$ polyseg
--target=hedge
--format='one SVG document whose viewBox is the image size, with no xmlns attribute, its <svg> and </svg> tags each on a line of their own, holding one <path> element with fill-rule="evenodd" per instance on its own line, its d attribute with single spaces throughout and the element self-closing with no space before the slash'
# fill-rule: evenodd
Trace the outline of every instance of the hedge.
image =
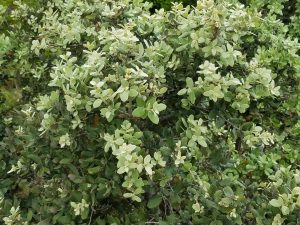
<svg viewBox="0 0 300 225">
<path fill-rule="evenodd" d="M 167 10 L 169 10 L 174 3 L 181 3 L 185 6 L 190 5 L 196 5 L 197 0 L 180 0 L 182 1 L 178 0 L 149 0 L 147 1 L 153 3 L 153 6 L 151 6 L 155 9 L 163 8 Z"/>
<path fill-rule="evenodd" d="M 295 1 L 251 1 L 242 3 L 232 0 L 201 0 L 193 7 L 175 3 L 170 10 L 161 9 L 153 10 L 152 5 L 138 0 L 43 0 L 28 4 L 22 0 L 0 7 L 0 61 L 1 91 L 6 94 L 0 108 L 2 129 L 0 145 L 0 218 L 2 224 L 9 225 L 31 224 L 42 225 L 58 224 L 73 225 L 190 224 L 230 225 L 235 224 L 299 224 L 300 204 L 299 136 L 300 132 L 299 75 L 299 4 Z"/>
</svg>

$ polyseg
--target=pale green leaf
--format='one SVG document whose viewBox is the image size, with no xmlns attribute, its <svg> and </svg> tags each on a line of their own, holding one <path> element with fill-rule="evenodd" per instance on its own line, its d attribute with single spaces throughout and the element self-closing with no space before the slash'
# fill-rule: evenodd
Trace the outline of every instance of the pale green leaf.
<svg viewBox="0 0 300 225">
<path fill-rule="evenodd" d="M 288 215 L 290 211 L 288 207 L 286 206 L 282 206 L 281 210 L 283 215 Z"/>
<path fill-rule="evenodd" d="M 183 88 L 185 89 L 181 89 L 180 92 L 179 90 L 177 94 L 180 95 L 184 95 L 187 91 L 187 89 Z"/>
<path fill-rule="evenodd" d="M 102 100 L 100 99 L 96 99 L 93 104 L 93 108 L 97 108 L 101 106 L 102 102 Z"/>
<path fill-rule="evenodd" d="M 145 114 L 146 113 L 145 108 L 141 107 L 137 107 L 139 108 L 134 109 L 132 113 L 133 116 L 136 117 L 143 117 Z"/>
<path fill-rule="evenodd" d="M 121 101 L 123 101 L 123 102 L 127 101 L 129 96 L 129 92 L 127 91 L 125 91 L 121 93 L 120 96 Z"/>
<path fill-rule="evenodd" d="M 161 111 L 165 110 L 166 109 L 166 105 L 162 103 L 158 104 L 156 104 L 155 109 L 156 110 L 160 112 Z"/>
<path fill-rule="evenodd" d="M 186 85 L 188 88 L 192 88 L 194 86 L 192 78 L 188 77 L 186 79 Z"/>
<path fill-rule="evenodd" d="M 148 111 L 148 115 L 147 113 L 149 120 L 150 118 L 151 122 L 155 123 L 153 124 L 158 124 L 159 122 L 159 118 L 157 114 L 152 111 Z"/>
<path fill-rule="evenodd" d="M 272 205 L 274 207 L 281 207 L 282 204 L 281 201 L 280 201 L 276 199 L 273 199 L 269 202 L 271 206 Z"/>
<path fill-rule="evenodd" d="M 129 96 L 132 97 L 136 97 L 138 95 L 138 91 L 134 89 L 130 89 L 129 92 Z"/>
<path fill-rule="evenodd" d="M 276 215 L 273 220 L 272 225 L 279 225 L 283 224 L 284 220 L 281 216 L 280 214 L 276 214 Z"/>
</svg>

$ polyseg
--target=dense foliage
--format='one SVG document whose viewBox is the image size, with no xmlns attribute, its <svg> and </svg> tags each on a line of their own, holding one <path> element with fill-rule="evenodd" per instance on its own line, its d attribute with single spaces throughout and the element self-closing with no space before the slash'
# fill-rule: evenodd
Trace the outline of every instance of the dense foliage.
<svg viewBox="0 0 300 225">
<path fill-rule="evenodd" d="M 300 199 L 299 136 L 300 132 L 299 69 L 300 65 L 298 35 L 300 31 L 300 5 L 295 1 L 271 1 L 199 0 L 194 8 L 175 3 L 169 11 L 161 9 L 151 14 L 152 5 L 138 0 L 50 0 L 25 2 L 20 0 L 0 7 L 0 51 L 1 101 L 0 184 L 0 224 L 10 225 L 33 224 L 43 225 L 62 224 L 66 225 L 117 224 L 208 224 L 212 225 L 233 224 L 257 224 L 261 225 L 300 224 Z"/>
<path fill-rule="evenodd" d="M 196 5 L 197 0 L 149 0 L 148 2 L 154 3 L 153 4 L 152 9 L 153 11 L 153 7 L 155 9 L 159 8 L 163 8 L 169 10 L 171 8 L 172 4 L 178 2 L 176 3 L 181 2 L 184 6 L 189 5 Z"/>
</svg>

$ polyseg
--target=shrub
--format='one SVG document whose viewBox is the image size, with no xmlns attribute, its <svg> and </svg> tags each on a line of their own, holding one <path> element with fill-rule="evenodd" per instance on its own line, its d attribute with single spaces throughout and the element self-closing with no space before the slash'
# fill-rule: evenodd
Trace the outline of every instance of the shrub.
<svg viewBox="0 0 300 225">
<path fill-rule="evenodd" d="M 147 1 L 153 3 L 153 7 L 156 8 L 162 8 L 167 9 L 167 10 L 171 8 L 172 4 L 177 2 L 177 3 L 179 2 L 183 4 L 184 6 L 189 5 L 196 5 L 197 0 L 180 0 L 182 1 L 178 0 L 149 0 Z"/>
<path fill-rule="evenodd" d="M 16 80 L 22 93 L 19 105 L 4 114 L 5 136 L 0 144 L 0 196 L 1 218 L 4 224 L 86 224 L 193 224 L 298 224 L 300 203 L 299 140 L 299 71 L 298 40 L 289 35 L 290 24 L 284 24 L 272 10 L 260 14 L 253 5 L 246 7 L 237 2 L 205 0 L 199 1 L 195 8 L 176 3 L 170 11 L 159 10 L 150 15 L 151 5 L 138 0 L 67 0 L 50 0 L 29 6 L 17 0 L 9 15 L 5 7 L 0 10 L 3 21 L 10 21 L 0 39 L 1 76 L 9 77 Z"/>
</svg>

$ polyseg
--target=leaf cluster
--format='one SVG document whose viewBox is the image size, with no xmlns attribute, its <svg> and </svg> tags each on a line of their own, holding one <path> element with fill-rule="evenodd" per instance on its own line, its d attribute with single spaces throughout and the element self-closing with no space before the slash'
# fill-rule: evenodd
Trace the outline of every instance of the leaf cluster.
<svg viewBox="0 0 300 225">
<path fill-rule="evenodd" d="M 192 7 L 177 2 L 168 10 L 159 9 L 153 12 L 151 4 L 140 0 L 61 0 L 37 1 L 33 4 L 19 0 L 0 6 L 0 70 L 1 81 L 0 96 L 1 129 L 0 154 L 0 219 L 4 225 L 27 224 L 45 225 L 56 224 L 74 225 L 135 224 L 208 224 L 212 225 L 243 224 L 299 224 L 300 192 L 299 144 L 300 124 L 299 84 L 300 46 L 298 41 L 300 5 L 293 1 L 270 1 L 200 0 Z"/>
</svg>

